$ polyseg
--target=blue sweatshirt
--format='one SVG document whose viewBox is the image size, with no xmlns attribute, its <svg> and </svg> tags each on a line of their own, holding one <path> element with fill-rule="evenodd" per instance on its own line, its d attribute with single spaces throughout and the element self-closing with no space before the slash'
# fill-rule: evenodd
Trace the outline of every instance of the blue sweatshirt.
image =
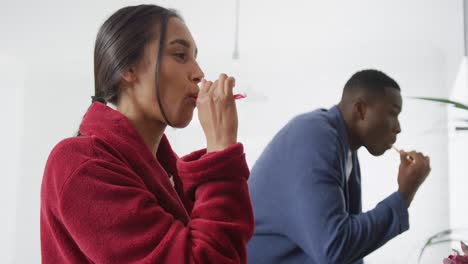
<svg viewBox="0 0 468 264">
<path fill-rule="evenodd" d="M 356 153 L 352 152 L 352 169 L 348 181 L 346 175 L 346 161 L 349 151 L 349 147 L 345 123 L 338 107 L 334 106 L 329 111 L 322 109 L 300 115 L 295 118 L 279 131 L 263 152 L 252 169 L 249 184 L 256 225 L 254 237 L 248 244 L 249 263 L 258 264 L 291 264 L 362 263 L 362 258 L 409 228 L 409 223 L 407 207 L 401 193 L 395 192 L 382 201 L 373 209 L 363 214 L 361 208 L 361 195 L 359 162 Z"/>
</svg>

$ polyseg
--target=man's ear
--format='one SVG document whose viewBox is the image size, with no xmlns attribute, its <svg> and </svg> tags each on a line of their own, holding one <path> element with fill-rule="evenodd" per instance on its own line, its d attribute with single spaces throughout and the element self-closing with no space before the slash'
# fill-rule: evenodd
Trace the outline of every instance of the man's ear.
<svg viewBox="0 0 468 264">
<path fill-rule="evenodd" d="M 367 112 L 368 105 L 366 101 L 362 98 L 357 98 L 353 106 L 353 114 L 357 120 L 365 120 Z"/>
</svg>

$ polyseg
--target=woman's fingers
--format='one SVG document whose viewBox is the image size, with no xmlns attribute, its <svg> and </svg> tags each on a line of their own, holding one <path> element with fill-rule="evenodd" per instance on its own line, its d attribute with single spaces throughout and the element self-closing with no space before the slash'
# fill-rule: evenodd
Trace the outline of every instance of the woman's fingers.
<svg viewBox="0 0 468 264">
<path fill-rule="evenodd" d="M 220 73 L 218 80 L 216 80 L 216 84 L 217 84 L 213 89 L 213 94 L 217 97 L 223 97 L 225 93 L 224 92 L 224 88 L 225 80 L 227 79 L 227 75 L 223 73 L 221 75 Z"/>
<path fill-rule="evenodd" d="M 233 89 L 235 86 L 235 78 L 222 73 L 216 81 L 212 82 L 210 87 L 206 89 L 208 93 L 213 94 L 211 95 L 219 99 L 227 96 L 229 98 L 233 96 Z"/>
<path fill-rule="evenodd" d="M 235 85 L 235 78 L 233 77 L 229 77 L 225 80 L 224 85 L 224 89 L 225 95 L 226 93 L 229 97 L 232 96 L 233 96 L 233 89 Z"/>
<path fill-rule="evenodd" d="M 206 81 L 204 78 L 201 83 L 201 88 L 199 92 L 199 96 L 205 94 L 209 93 L 210 90 L 213 84 L 214 83 L 210 81 Z"/>
</svg>

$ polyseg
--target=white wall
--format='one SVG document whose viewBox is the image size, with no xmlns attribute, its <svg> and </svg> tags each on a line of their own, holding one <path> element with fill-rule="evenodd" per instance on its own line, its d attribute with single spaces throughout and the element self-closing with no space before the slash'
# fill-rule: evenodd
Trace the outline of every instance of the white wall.
<svg viewBox="0 0 468 264">
<path fill-rule="evenodd" d="M 467 111 L 458 109 L 450 106 L 448 112 L 449 121 L 448 125 L 449 137 L 449 167 L 450 211 L 450 227 L 457 229 L 463 229 L 467 230 L 468 214 L 464 207 L 464 202 L 466 194 L 466 190 L 465 186 L 468 186 L 468 178 L 466 174 L 467 163 L 466 162 L 466 152 L 468 145 L 468 131 L 458 131 L 454 128 L 458 127 L 468 126 L 466 122 L 459 122 L 467 119 Z M 463 61 L 461 61 L 456 80 L 450 95 L 451 99 L 468 104 L 468 58 L 464 57 Z M 465 232 L 464 239 L 468 241 L 468 232 Z"/>
<path fill-rule="evenodd" d="M 2 83 L 0 86 L 0 93 L 2 96 L 2 102 L 0 106 L 0 119 L 2 123 L 2 128 L 0 131 L 0 158 L 2 166 L 2 182 L 3 188 L 0 192 L 0 200 L 2 215 L 0 223 L 0 259 L 6 263 L 11 263 L 13 260 L 13 254 L 16 238 L 15 236 L 18 188 L 17 189 L 20 172 L 20 155 L 23 120 L 24 112 L 23 114 L 24 83 L 20 80 L 23 80 L 25 75 L 25 68 L 22 64 L 9 55 L 5 54 L 0 50 L 0 73 L 10 72 L 2 76 Z"/>
<path fill-rule="evenodd" d="M 237 63 L 231 60 L 234 35 L 234 0 L 166 1 L 153 2 L 180 9 L 198 44 L 200 62 L 209 78 L 215 78 L 220 71 L 238 74 L 238 91 L 247 91 L 249 98 L 239 102 L 240 140 L 245 144 L 248 161 L 251 166 L 264 147 L 277 130 L 296 114 L 320 107 L 328 107 L 338 102 L 342 87 L 351 74 L 363 68 L 378 68 L 393 76 L 400 84 L 405 95 L 447 96 L 456 74 L 462 54 L 462 1 L 429 0 L 423 1 L 388 0 L 266 1 L 257 0 L 241 1 L 240 50 L 241 59 Z M 143 1 L 47 1 L 4 2 L 0 11 L 0 54 L 7 54 L 25 68 L 11 68 L 11 72 L 24 72 L 24 78 L 18 77 L 15 86 L 24 83 L 23 107 L 11 120 L 24 120 L 13 135 L 21 135 L 21 172 L 12 175 L 11 186 L 19 180 L 16 226 L 16 250 L 7 255 L 15 258 L 14 263 L 38 263 L 40 258 L 39 237 L 39 195 L 42 173 L 49 150 L 61 139 L 73 135 L 90 101 L 89 97 L 93 91 L 92 49 L 97 28 L 111 12 L 126 4 L 135 4 Z M 397 143 L 402 148 L 422 150 L 432 156 L 432 174 L 416 197 L 411 209 L 411 230 L 368 257 L 367 263 L 406 263 L 400 256 L 406 256 L 423 239 L 436 232 L 449 226 L 447 164 L 448 160 L 447 136 L 445 112 L 429 104 L 405 99 L 401 121 L 404 129 Z M 377 159 L 361 151 L 363 182 L 364 208 L 369 209 L 396 189 L 397 156 L 390 152 Z M 203 133 L 196 120 L 187 129 L 167 132 L 179 154 L 185 154 L 204 145 Z M 267 96 L 265 101 L 254 94 Z"/>
</svg>

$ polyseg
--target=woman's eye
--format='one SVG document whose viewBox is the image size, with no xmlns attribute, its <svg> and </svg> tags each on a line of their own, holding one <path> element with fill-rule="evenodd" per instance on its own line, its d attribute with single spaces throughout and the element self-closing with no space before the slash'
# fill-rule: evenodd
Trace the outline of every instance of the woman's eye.
<svg viewBox="0 0 468 264">
<path fill-rule="evenodd" d="M 185 60 L 186 58 L 186 54 L 184 53 L 174 53 L 174 56 L 179 59 L 181 60 Z"/>
</svg>

